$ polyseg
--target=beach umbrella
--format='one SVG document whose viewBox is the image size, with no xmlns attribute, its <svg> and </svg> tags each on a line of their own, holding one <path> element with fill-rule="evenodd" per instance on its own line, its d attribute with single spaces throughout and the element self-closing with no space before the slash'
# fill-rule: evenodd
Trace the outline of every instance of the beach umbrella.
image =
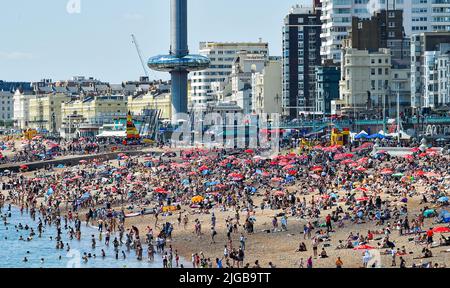
<svg viewBox="0 0 450 288">
<path fill-rule="evenodd" d="M 417 176 L 424 176 L 425 174 L 425 172 L 421 170 L 418 170 L 417 172 L 416 170 L 414 174 Z"/>
<path fill-rule="evenodd" d="M 254 152 L 254 150 L 252 149 L 246 149 L 244 152 L 248 154 L 253 154 Z"/>
<path fill-rule="evenodd" d="M 365 172 L 367 169 L 363 167 L 358 167 L 356 170 L 356 171 L 361 172 Z"/>
<path fill-rule="evenodd" d="M 91 194 L 88 192 L 84 193 L 80 198 L 80 200 L 87 200 L 91 198 Z"/>
<path fill-rule="evenodd" d="M 422 158 L 427 156 L 429 154 L 425 153 L 420 153 L 419 156 L 420 157 Z"/>
<path fill-rule="evenodd" d="M 414 158 L 412 155 L 408 154 L 404 156 L 404 158 L 409 160 L 413 160 Z"/>
<path fill-rule="evenodd" d="M 356 188 L 356 190 L 363 191 L 364 192 L 368 192 L 368 189 L 364 187 L 360 187 Z"/>
<path fill-rule="evenodd" d="M 440 175 L 434 172 L 429 172 L 424 174 L 426 175 L 425 176 L 429 178 L 434 177 L 439 177 Z"/>
<path fill-rule="evenodd" d="M 194 171 L 189 172 L 186 174 L 189 176 L 193 176 L 198 174 Z"/>
<path fill-rule="evenodd" d="M 347 165 L 348 164 L 354 163 L 353 160 L 349 159 L 344 159 L 346 160 L 341 161 L 341 164 Z"/>
<path fill-rule="evenodd" d="M 374 147 L 374 143 L 370 142 L 366 142 L 364 143 L 360 146 L 357 148 L 360 150 L 371 148 L 373 145 Z"/>
<path fill-rule="evenodd" d="M 239 181 L 243 179 L 245 177 L 242 174 L 238 173 L 230 173 L 228 176 L 228 178 L 232 179 L 234 181 Z"/>
<path fill-rule="evenodd" d="M 166 189 L 158 187 L 159 188 L 156 188 L 153 190 L 157 193 L 162 194 L 169 194 L 169 193 Z"/>
<path fill-rule="evenodd" d="M 273 195 L 278 196 L 285 196 L 285 192 L 281 191 L 277 191 L 273 193 L 275 194 Z"/>
<path fill-rule="evenodd" d="M 356 246 L 356 247 L 352 249 L 355 250 L 370 250 L 375 249 L 377 248 L 367 245 L 358 245 L 360 246 Z"/>
<path fill-rule="evenodd" d="M 391 176 L 395 177 L 402 177 L 405 175 L 402 173 L 396 173 Z"/>
<path fill-rule="evenodd" d="M 315 166 L 311 168 L 311 171 L 314 172 L 319 172 L 323 171 L 323 168 L 320 166 Z"/>
<path fill-rule="evenodd" d="M 206 165 L 202 165 L 199 169 L 200 172 L 205 171 L 203 170 L 208 170 L 208 167 Z"/>
<path fill-rule="evenodd" d="M 369 199 L 369 197 L 360 197 L 362 198 L 357 198 L 356 201 L 361 202 L 370 200 Z"/>
<path fill-rule="evenodd" d="M 450 233 L 450 228 L 448 227 L 440 226 L 442 227 L 437 227 L 433 228 L 433 232 L 436 233 Z"/>
<path fill-rule="evenodd" d="M 262 175 L 264 177 L 269 177 L 272 175 L 268 172 L 262 172 L 261 176 Z"/>
<path fill-rule="evenodd" d="M 54 192 L 54 191 L 52 187 L 50 187 L 47 191 L 46 195 L 49 196 L 55 193 Z"/>
<path fill-rule="evenodd" d="M 84 164 L 88 162 L 85 160 L 80 160 L 79 162 L 80 164 Z"/>
<path fill-rule="evenodd" d="M 190 200 L 194 203 L 199 203 L 203 201 L 204 199 L 204 197 L 200 196 L 195 196 Z"/>
<path fill-rule="evenodd" d="M 281 169 L 286 170 L 290 170 L 295 169 L 295 166 L 294 166 L 290 164 L 285 166 Z"/>
<path fill-rule="evenodd" d="M 369 158 L 368 157 L 364 157 L 362 158 L 357 160 L 356 162 L 359 164 L 364 164 L 368 162 Z"/>
<path fill-rule="evenodd" d="M 213 182 L 208 182 L 204 184 L 207 186 L 214 186 L 220 183 L 219 181 L 211 181 Z M 186 178 L 185 180 L 187 180 Z"/>
<path fill-rule="evenodd" d="M 270 180 L 273 182 L 281 182 L 283 179 L 279 177 L 275 177 Z"/>
<path fill-rule="evenodd" d="M 293 170 L 289 170 L 288 173 L 288 174 L 292 176 L 297 174 L 297 171 Z"/>
<path fill-rule="evenodd" d="M 450 201 L 449 200 L 449 198 L 445 196 L 444 197 L 440 197 L 437 201 L 443 203 Z"/>
<path fill-rule="evenodd" d="M 386 168 L 384 169 L 379 173 L 383 175 L 388 175 L 393 173 L 393 170 Z"/>
<path fill-rule="evenodd" d="M 26 165 L 20 165 L 20 167 L 19 168 L 23 170 L 27 170 L 30 168 Z"/>
</svg>

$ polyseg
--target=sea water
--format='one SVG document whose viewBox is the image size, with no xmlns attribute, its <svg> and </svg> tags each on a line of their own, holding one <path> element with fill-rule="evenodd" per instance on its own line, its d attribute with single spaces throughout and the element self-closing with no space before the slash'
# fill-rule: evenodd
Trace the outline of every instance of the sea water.
<svg viewBox="0 0 450 288">
<path fill-rule="evenodd" d="M 0 222 L 0 268 L 162 268 L 162 256 L 156 253 L 154 256 L 155 260 L 151 262 L 146 259 L 147 253 L 147 247 L 144 245 L 143 261 L 139 261 L 134 250 L 126 251 L 125 245 L 119 246 L 119 259 L 115 259 L 115 253 L 113 245 L 114 235 L 111 235 L 109 247 L 104 244 L 105 238 L 103 235 L 102 241 L 99 241 L 99 232 L 95 229 L 88 226 L 83 222 L 81 226 L 81 242 L 75 239 L 70 240 L 67 229 L 66 231 L 62 224 L 62 240 L 64 244 L 64 249 L 56 249 L 56 225 L 44 227 L 42 237 L 38 237 L 38 213 L 35 221 L 26 213 L 21 214 L 19 209 L 11 207 L 11 217 L 7 219 L 8 224 L 4 225 L 3 221 Z M 33 228 L 36 234 L 31 241 L 26 241 L 30 234 L 30 230 L 14 228 L 20 224 Z M 96 258 L 89 258 L 86 263 L 82 258 L 85 253 L 95 254 Z M 91 235 L 95 235 L 96 241 L 96 248 L 92 250 Z M 7 205 L 2 209 L 1 214 L 8 214 Z M 105 251 L 107 257 L 101 258 L 101 248 Z M 126 260 L 122 256 L 122 251 L 126 252 Z M 67 242 L 71 248 L 68 252 L 66 248 Z M 24 262 L 24 257 L 27 257 L 28 262 Z M 19 239 L 21 235 L 25 241 Z M 51 236 L 53 240 L 49 240 Z"/>
</svg>

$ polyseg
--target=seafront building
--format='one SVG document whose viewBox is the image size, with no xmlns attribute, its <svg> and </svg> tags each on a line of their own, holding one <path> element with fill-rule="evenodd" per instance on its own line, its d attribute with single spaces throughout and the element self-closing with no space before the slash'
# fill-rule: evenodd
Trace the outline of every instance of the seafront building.
<svg viewBox="0 0 450 288">
<path fill-rule="evenodd" d="M 271 57 L 266 62 L 261 72 L 252 73 L 252 113 L 260 115 L 264 113 L 269 114 L 275 113 L 282 114 L 282 61 L 281 57 Z"/>
<path fill-rule="evenodd" d="M 450 3 L 446 0 L 343 0 L 321 0 L 322 8 L 322 31 L 321 35 L 322 41 L 321 55 L 323 61 L 330 60 L 337 62 L 341 62 L 341 56 L 340 49 L 343 47 L 341 41 L 346 38 L 351 27 L 353 17 L 368 19 L 376 12 L 383 10 L 403 10 L 403 25 L 405 36 L 409 37 L 417 33 L 437 31 L 450 31 Z M 388 25 L 395 25 L 392 20 Z M 393 16 L 389 19 L 396 19 Z"/>
<path fill-rule="evenodd" d="M 323 114 L 331 114 L 331 101 L 339 99 L 339 83 L 341 75 L 340 67 L 332 64 L 329 65 L 319 66 L 315 69 L 316 87 L 316 111 Z"/>
<path fill-rule="evenodd" d="M 412 93 L 411 101 L 411 105 L 414 110 L 419 113 L 421 108 L 436 108 L 450 104 L 450 100 L 448 97 L 448 85 L 444 85 L 448 82 L 448 74 L 444 73 L 449 70 L 448 54 L 450 50 L 450 32 L 429 32 L 427 33 L 416 34 L 411 37 L 411 89 Z"/>
<path fill-rule="evenodd" d="M 266 56 L 258 53 L 239 52 L 232 66 L 232 72 L 229 77 L 231 82 L 231 93 L 230 100 L 235 103 L 242 108 L 244 114 L 248 114 L 252 112 L 252 75 L 262 71 L 267 60 Z"/>
<path fill-rule="evenodd" d="M 321 31 L 320 10 L 313 7 L 304 7 L 297 5 L 292 8 L 284 20 L 283 35 L 283 85 L 282 102 L 284 115 L 292 119 L 297 118 L 300 113 L 304 113 L 315 112 L 316 107 L 315 98 L 316 83 L 315 82 L 315 68 L 321 65 L 320 50 L 321 44 L 320 35 Z"/>
<path fill-rule="evenodd" d="M 269 51 L 268 43 L 262 42 L 262 40 L 259 42 L 237 42 L 233 43 L 221 42 L 200 42 L 199 54 L 207 57 L 211 60 L 209 68 L 202 71 L 193 72 L 191 78 L 191 87 L 192 107 L 197 110 L 205 110 L 208 104 L 214 103 L 218 101 L 217 96 L 225 86 L 225 83 L 232 72 L 233 64 L 238 56 L 239 53 L 246 52 L 255 55 L 260 55 L 266 59 L 268 59 Z M 217 88 L 214 92 L 213 87 Z"/>
</svg>

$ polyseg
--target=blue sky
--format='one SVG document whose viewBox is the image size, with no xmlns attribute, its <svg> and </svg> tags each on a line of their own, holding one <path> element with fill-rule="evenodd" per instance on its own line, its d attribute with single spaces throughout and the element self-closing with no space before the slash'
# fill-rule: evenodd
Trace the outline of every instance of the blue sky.
<svg viewBox="0 0 450 288">
<path fill-rule="evenodd" d="M 143 73 L 139 59 L 130 35 L 135 33 L 145 60 L 157 54 L 167 53 L 169 46 L 169 30 L 170 0 L 129 0 L 125 1 L 97 0 L 79 0 L 81 4 L 81 13 L 68 13 L 66 7 L 69 0 L 2 0 L 2 15 L 0 19 L 1 34 L 0 39 L 0 79 L 11 81 L 35 81 L 45 78 L 56 80 L 67 79 L 75 75 L 91 76 L 99 79 L 116 83 L 126 80 L 138 79 Z M 268 41 L 271 55 L 281 55 L 281 31 L 283 19 L 293 4 L 312 3 L 312 0 L 188 0 L 189 10 L 189 46 L 192 53 L 197 52 L 200 41 L 256 41 L 261 37 L 264 41 Z M 150 72 L 150 78 L 167 79 L 169 75 L 162 73 Z"/>
</svg>

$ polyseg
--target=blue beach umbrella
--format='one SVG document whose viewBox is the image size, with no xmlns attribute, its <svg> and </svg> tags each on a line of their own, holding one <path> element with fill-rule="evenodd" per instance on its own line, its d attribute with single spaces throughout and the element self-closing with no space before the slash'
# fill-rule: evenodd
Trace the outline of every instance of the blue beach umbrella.
<svg viewBox="0 0 450 288">
<path fill-rule="evenodd" d="M 50 187 L 47 191 L 46 195 L 49 196 L 53 194 L 54 194 L 54 190 Z"/>
</svg>

